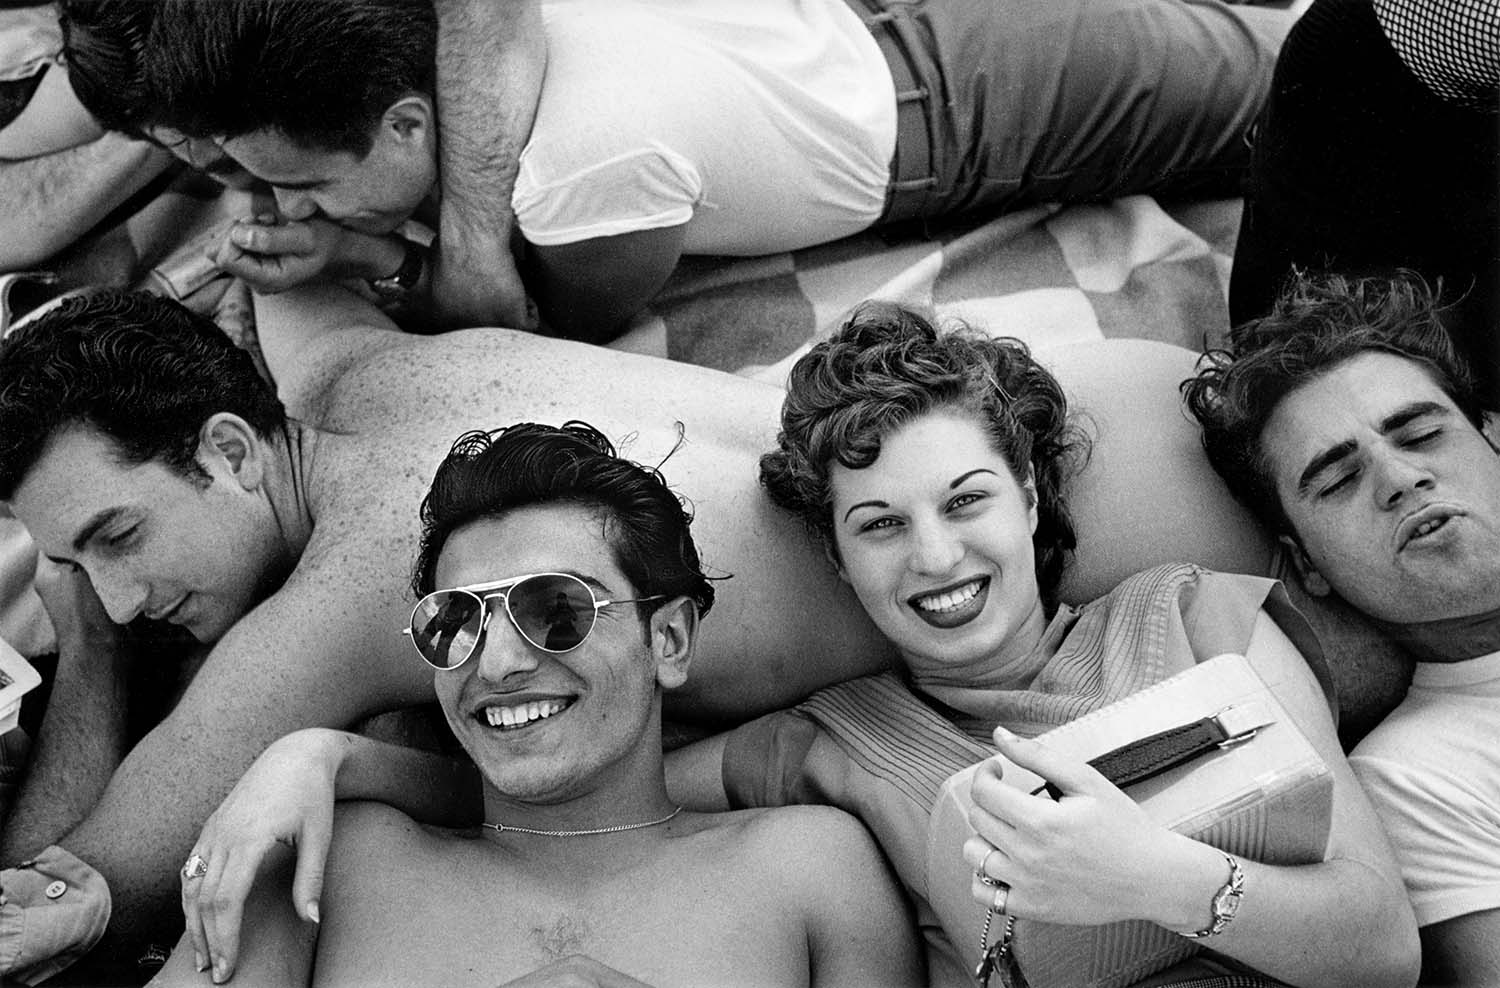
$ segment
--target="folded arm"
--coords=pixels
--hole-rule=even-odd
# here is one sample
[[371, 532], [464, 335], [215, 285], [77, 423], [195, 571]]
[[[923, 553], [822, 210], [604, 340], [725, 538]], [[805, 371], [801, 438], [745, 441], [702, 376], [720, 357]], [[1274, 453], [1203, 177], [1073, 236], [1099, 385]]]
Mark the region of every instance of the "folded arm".
[[[1018, 917], [1081, 925], [1145, 918], [1181, 934], [1207, 928], [1212, 918], [1211, 899], [1229, 878], [1229, 868], [1220, 850], [1155, 825], [1138, 805], [1086, 764], [1048, 749], [1043, 741], [1024, 741], [997, 730], [996, 742], [1005, 757], [1057, 785], [1064, 793], [1060, 800], [1039, 799], [1001, 780], [996, 761], [985, 761], [974, 779], [971, 821], [978, 833], [963, 846], [968, 864], [1010, 885], [1009, 910]], [[1285, 635], [1262, 613], [1246, 653], [1271, 683], [1299, 676], [1306, 686], [1288, 703], [1290, 712], [1330, 769], [1334, 782], [1332, 824], [1325, 861], [1299, 866], [1271, 866], [1240, 858], [1244, 876], [1243, 898], [1232, 922], [1201, 944], [1291, 985], [1409, 987], [1417, 977], [1418, 953], [1415, 920], [1385, 835], [1343, 756], [1320, 688]], [[975, 879], [974, 896], [987, 904], [994, 891]]]
[[608, 342], [659, 292], [682, 254], [684, 227], [676, 226], [591, 239], [570, 244], [530, 248], [530, 265], [544, 321], [556, 335], [588, 342]]
[[546, 66], [546, 49], [538, 0], [435, 0], [438, 23], [437, 99], [440, 124], [439, 161], [442, 193], [431, 297], [437, 321], [453, 327], [491, 325], [530, 329], [536, 322], [519, 275], [511, 245], [514, 220], [511, 199], [520, 153], [530, 134]]
[[174, 159], [165, 149], [115, 133], [107, 133], [87, 144], [28, 159], [0, 161], [0, 270], [16, 270], [38, 265], [83, 236], [114, 209], [164, 171]]

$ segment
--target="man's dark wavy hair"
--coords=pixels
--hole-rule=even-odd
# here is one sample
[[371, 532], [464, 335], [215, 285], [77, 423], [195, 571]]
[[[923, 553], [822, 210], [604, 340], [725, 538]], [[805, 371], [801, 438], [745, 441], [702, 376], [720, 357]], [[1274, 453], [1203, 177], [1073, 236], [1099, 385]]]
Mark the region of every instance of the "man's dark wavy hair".
[[80, 103], [103, 128], [142, 137], [149, 108], [156, 104], [145, 75], [145, 56], [147, 41], [159, 5], [138, 0], [59, 0], [59, 20], [63, 35], [69, 82]]
[[196, 459], [201, 424], [218, 412], [231, 412], [244, 418], [263, 438], [284, 433], [287, 419], [283, 406], [245, 351], [234, 345], [214, 323], [175, 302], [148, 293], [103, 290], [71, 299], [8, 336], [0, 345], [0, 499], [9, 500], [59, 431], [79, 425], [95, 428], [115, 442], [122, 463], [138, 464], [157, 459], [192, 479], [204, 477]]
[[367, 155], [384, 110], [411, 92], [432, 94], [436, 52], [436, 17], [430, 0], [156, 0], [157, 11], [146, 52], [146, 73], [159, 104], [155, 121], [195, 138], [234, 137], [261, 130], [275, 130], [303, 148]]
[[1056, 379], [1033, 359], [1021, 340], [988, 337], [958, 322], [940, 332], [924, 315], [889, 302], [861, 303], [837, 334], [813, 347], [792, 369], [775, 449], [760, 457], [760, 480], [776, 504], [800, 516], [810, 531], [835, 553], [829, 473], [834, 461], [855, 470], [875, 463], [885, 436], [931, 411], [952, 410], [974, 417], [1020, 482], [1031, 470], [1035, 482], [1039, 520], [1034, 541], [1038, 582], [1044, 602], [1051, 608], [1076, 536], [1065, 498], [1065, 485], [1087, 459], [1089, 441], [1069, 420], [1066, 399]]
[[1262, 442], [1263, 431], [1281, 401], [1293, 390], [1323, 375], [1348, 359], [1370, 352], [1390, 354], [1419, 364], [1476, 429], [1484, 426], [1484, 405], [1475, 379], [1441, 323], [1435, 295], [1420, 277], [1408, 272], [1395, 277], [1349, 277], [1335, 274], [1301, 275], [1293, 279], [1267, 315], [1234, 328], [1227, 348], [1210, 350], [1201, 358], [1196, 376], [1180, 385], [1187, 407], [1202, 427], [1202, 442], [1210, 462], [1236, 497], [1275, 532], [1296, 537], [1276, 492], [1275, 479]]
[[[620, 457], [610, 440], [589, 424], [571, 420], [560, 427], [534, 423], [521, 423], [487, 432], [475, 431], [460, 436], [438, 468], [421, 508], [423, 531], [411, 586], [418, 598], [435, 589], [435, 568], [449, 536], [461, 526], [531, 505], [572, 504], [599, 511], [617, 565], [640, 596], [690, 597], [704, 616], [711, 608], [716, 592], [703, 573], [690, 531], [691, 515], [658, 471]], [[644, 619], [661, 603], [637, 604]], [[511, 574], [496, 572], [497, 579]]]

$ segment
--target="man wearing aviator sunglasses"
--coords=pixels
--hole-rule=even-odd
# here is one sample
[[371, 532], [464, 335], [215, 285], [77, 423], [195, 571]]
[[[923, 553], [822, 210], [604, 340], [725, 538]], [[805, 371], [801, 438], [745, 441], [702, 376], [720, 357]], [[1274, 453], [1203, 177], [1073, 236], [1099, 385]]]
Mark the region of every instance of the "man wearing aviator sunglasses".
[[534, 647], [553, 653], [565, 653], [581, 645], [592, 631], [599, 609], [613, 605], [661, 600], [662, 595], [619, 600], [597, 599], [590, 585], [577, 575], [565, 573], [539, 573], [468, 586], [435, 591], [424, 596], [414, 608], [406, 631], [421, 657], [436, 669], [447, 670], [460, 666], [472, 656], [491, 617], [490, 601], [498, 600], [514, 629]]
[[[399, 810], [376, 803], [345, 804], [336, 814], [314, 964], [326, 983], [538, 984], [657, 985], [914, 985], [922, 980], [913, 931], [889, 872], [862, 826], [838, 811], [809, 807], [716, 814], [682, 813], [667, 797], [662, 753], [661, 694], [685, 682], [701, 617], [715, 596], [700, 567], [686, 512], [659, 474], [619, 458], [603, 435], [579, 422], [559, 428], [529, 424], [462, 437], [440, 467], [422, 509], [424, 533], [413, 586], [421, 595], [405, 632], [429, 666], [446, 722], [482, 774], [484, 821], [478, 829], [456, 834], [421, 828]], [[258, 983], [274, 962], [278, 983], [306, 978], [300, 970], [287, 975], [288, 958], [298, 956], [284, 889], [259, 887], [249, 910], [238, 975]], [[206, 937], [220, 918], [205, 907], [237, 874], [228, 866], [183, 879], [189, 934], [156, 983], [200, 983], [188, 962], [219, 955]], [[340, 734], [302, 731], [272, 746], [281, 751], [343, 747]], [[212, 863], [222, 858], [206, 834], [193, 857]], [[500, 567], [521, 569], [519, 576], [489, 578]], [[390, 908], [392, 889], [400, 889], [401, 909]]]

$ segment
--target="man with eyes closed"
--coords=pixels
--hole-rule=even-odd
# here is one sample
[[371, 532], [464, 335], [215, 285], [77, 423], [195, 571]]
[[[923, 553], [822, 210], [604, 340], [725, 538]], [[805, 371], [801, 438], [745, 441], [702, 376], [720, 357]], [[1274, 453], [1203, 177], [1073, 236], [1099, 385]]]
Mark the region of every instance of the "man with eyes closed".
[[1398, 641], [1418, 659], [1406, 699], [1354, 750], [1351, 760], [1393, 841], [1423, 936], [1424, 984], [1494, 984], [1500, 981], [1500, 539], [1500, 457], [1495, 448], [1494, 396], [1480, 393], [1443, 330], [1426, 287], [1411, 279], [1349, 279], [1333, 276], [1294, 284], [1269, 316], [1236, 329], [1229, 350], [1208, 354], [1198, 376], [1183, 385], [1190, 408], [1202, 424], [1208, 456], [1235, 493], [1277, 531], [1307, 592], [1318, 597], [1340, 596]]

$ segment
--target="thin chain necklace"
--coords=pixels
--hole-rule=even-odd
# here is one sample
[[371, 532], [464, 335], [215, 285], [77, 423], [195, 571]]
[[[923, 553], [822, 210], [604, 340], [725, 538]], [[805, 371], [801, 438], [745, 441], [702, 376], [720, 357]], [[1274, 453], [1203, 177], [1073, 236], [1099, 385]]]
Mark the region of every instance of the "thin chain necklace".
[[593, 829], [571, 830], [553, 830], [535, 829], [484, 821], [481, 826], [500, 833], [513, 832], [552, 837], [570, 837], [616, 833], [648, 828], [663, 824], [673, 819], [683, 810], [680, 805], [667, 815], [658, 819], [644, 822]]

